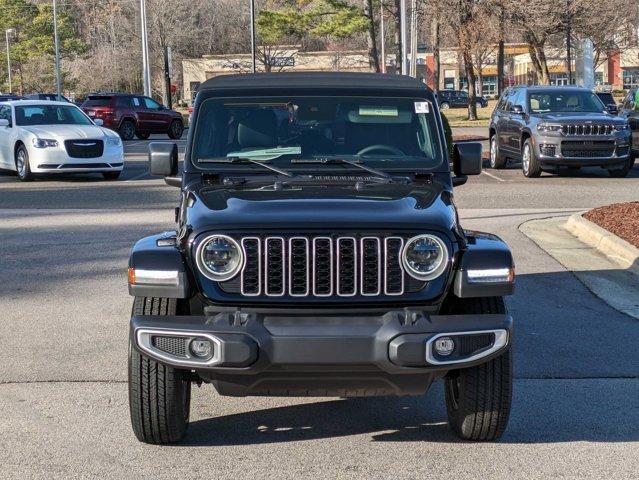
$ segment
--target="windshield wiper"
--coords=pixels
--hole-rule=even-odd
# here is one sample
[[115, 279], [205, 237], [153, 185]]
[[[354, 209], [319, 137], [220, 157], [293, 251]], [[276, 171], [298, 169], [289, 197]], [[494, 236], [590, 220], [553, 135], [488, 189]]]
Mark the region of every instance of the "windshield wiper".
[[268, 164], [263, 161], [258, 161], [254, 159], [248, 157], [238, 156], [232, 156], [234, 157], [229, 157], [217, 159], [199, 159], [198, 161], [202, 163], [217, 163], [238, 164], [247, 163], [254, 164], [279, 174], [291, 178], [296, 176], [296, 175], [288, 171]]
[[320, 158], [316, 159], [293, 159], [290, 163], [299, 164], [323, 164], [327, 165], [334, 164], [346, 164], [351, 165], [380, 177], [387, 181], [389, 183], [393, 183], [396, 181], [392, 176], [385, 172], [366, 165], [362, 161], [349, 160], [341, 158]]

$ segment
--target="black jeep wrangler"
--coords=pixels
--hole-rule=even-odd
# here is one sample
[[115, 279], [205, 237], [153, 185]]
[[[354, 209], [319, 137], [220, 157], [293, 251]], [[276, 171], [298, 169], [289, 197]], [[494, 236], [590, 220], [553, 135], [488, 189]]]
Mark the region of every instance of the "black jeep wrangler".
[[181, 200], [176, 212], [176, 230], [143, 238], [133, 248], [128, 269], [129, 293], [135, 297], [130, 327], [129, 388], [131, 421], [138, 440], [159, 444], [179, 441], [188, 427], [191, 384], [212, 383], [220, 395], [339, 396], [423, 395], [434, 380], [443, 379], [450, 426], [463, 439], [492, 440], [500, 436], [506, 427], [511, 401], [512, 379], [511, 355], [512, 323], [502, 296], [514, 293], [514, 263], [508, 247], [494, 235], [466, 231], [460, 226], [452, 189], [481, 171], [481, 144], [461, 143], [452, 148], [452, 176], [443, 126], [433, 92], [410, 77], [372, 74], [318, 73], [290, 74], [281, 73], [218, 77], [204, 83], [198, 91], [182, 173], [178, 173], [178, 150], [173, 143], [150, 144], [150, 170], [181, 190]]

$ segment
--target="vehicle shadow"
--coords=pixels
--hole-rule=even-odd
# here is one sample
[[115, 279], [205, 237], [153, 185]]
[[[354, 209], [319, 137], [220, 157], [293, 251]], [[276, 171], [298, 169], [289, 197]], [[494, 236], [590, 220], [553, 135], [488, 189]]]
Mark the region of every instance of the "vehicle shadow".
[[[573, 170], [565, 168], [560, 169], [556, 172], [543, 172], [542, 177], [570, 178], [607, 178], [616, 181], [623, 181], [624, 178], [614, 178], [610, 176], [607, 170], [597, 167], [581, 167], [583, 168]], [[505, 166], [501, 169], [494, 170], [490, 168], [490, 161], [488, 157], [484, 156], [483, 164], [483, 168], [489, 171], [497, 173], [501, 170], [511, 171], [512, 170], [521, 170], [522, 166], [521, 161], [517, 160], [509, 159]], [[639, 178], [639, 162], [635, 162], [635, 164], [625, 179]]]
[[[333, 399], [265, 409], [199, 420], [191, 423], [186, 438], [177, 445], [200, 446], [228, 446], [294, 442], [359, 435], [368, 435], [374, 442], [430, 442], [453, 443], [461, 442], [448, 427], [444, 405], [443, 382], [437, 382], [427, 395], [418, 397], [392, 397], [349, 399]], [[500, 443], [550, 443], [579, 441], [598, 442], [628, 442], [639, 441], [639, 410], [638, 406], [639, 380], [582, 380], [531, 379], [515, 381], [513, 407], [508, 427]], [[223, 397], [214, 400], [224, 401]]]

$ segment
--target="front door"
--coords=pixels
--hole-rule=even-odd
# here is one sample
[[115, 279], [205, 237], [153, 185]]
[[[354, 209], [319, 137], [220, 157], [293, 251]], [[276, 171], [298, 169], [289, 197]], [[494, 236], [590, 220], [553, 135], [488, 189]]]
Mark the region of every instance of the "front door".
[[15, 123], [12, 118], [11, 107], [7, 105], [0, 105], [0, 118], [8, 121], [10, 125], [6, 127], [0, 127], [0, 168], [7, 169], [13, 169], [15, 165], [13, 154], [13, 147], [15, 139], [15, 129], [16, 131]]

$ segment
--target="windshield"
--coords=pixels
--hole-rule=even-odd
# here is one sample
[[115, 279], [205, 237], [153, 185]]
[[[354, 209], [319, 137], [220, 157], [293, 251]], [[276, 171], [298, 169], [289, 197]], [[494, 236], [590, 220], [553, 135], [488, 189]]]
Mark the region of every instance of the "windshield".
[[45, 105], [31, 105], [27, 106], [15, 106], [16, 122], [17, 125], [25, 126], [48, 125], [92, 125], [92, 121], [75, 106]]
[[203, 102], [198, 113], [192, 158], [201, 167], [224, 168], [218, 160], [233, 158], [249, 158], [286, 167], [305, 159], [347, 158], [388, 168], [433, 168], [440, 164], [443, 158], [436, 120], [431, 103], [423, 99], [376, 97], [316, 97], [308, 96], [228, 99], [209, 99]]
[[568, 91], [560, 92], [530, 92], [529, 99], [530, 112], [535, 113], [562, 112], [601, 112], [605, 109], [603, 104], [599, 98], [594, 93], [586, 91]]

